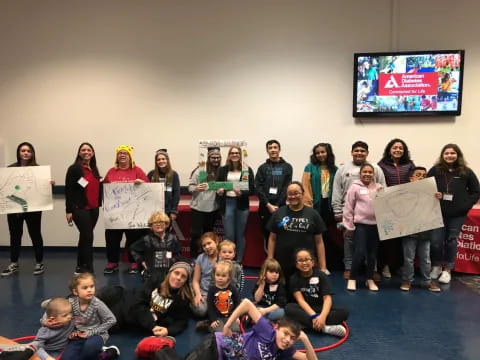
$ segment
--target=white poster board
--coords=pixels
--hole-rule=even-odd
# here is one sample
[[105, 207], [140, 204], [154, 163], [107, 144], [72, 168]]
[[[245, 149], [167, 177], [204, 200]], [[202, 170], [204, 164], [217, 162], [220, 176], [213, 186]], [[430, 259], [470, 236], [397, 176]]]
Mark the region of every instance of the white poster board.
[[50, 166], [25, 166], [23, 167], [16, 167], [0, 168], [0, 214], [18, 213], [51, 210], [53, 209], [53, 204]]
[[385, 188], [383, 192], [378, 192], [377, 196], [374, 200], [374, 207], [380, 240], [385, 240], [442, 227], [444, 226], [441, 211], [439, 200], [433, 196], [437, 189], [434, 177], [430, 177], [425, 179]]
[[138, 184], [130, 183], [109, 183], [104, 185], [103, 204], [105, 227], [107, 229], [136, 229], [148, 227], [148, 219], [154, 211], [164, 211], [164, 183], [142, 183]]

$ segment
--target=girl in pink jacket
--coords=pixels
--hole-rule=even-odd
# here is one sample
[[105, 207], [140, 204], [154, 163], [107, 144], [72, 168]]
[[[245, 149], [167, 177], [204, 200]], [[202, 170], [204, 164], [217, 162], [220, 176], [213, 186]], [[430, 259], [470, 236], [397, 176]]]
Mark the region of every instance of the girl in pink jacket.
[[347, 283], [347, 290], [356, 291], [356, 280], [358, 273], [366, 257], [366, 286], [372, 291], [378, 291], [378, 288], [373, 279], [373, 275], [377, 253], [379, 240], [373, 203], [377, 191], [383, 188], [381, 184], [375, 183], [374, 168], [370, 163], [364, 163], [360, 169], [360, 180], [355, 180], [347, 191], [343, 213], [343, 224], [348, 232], [354, 233], [354, 253], [350, 277]]

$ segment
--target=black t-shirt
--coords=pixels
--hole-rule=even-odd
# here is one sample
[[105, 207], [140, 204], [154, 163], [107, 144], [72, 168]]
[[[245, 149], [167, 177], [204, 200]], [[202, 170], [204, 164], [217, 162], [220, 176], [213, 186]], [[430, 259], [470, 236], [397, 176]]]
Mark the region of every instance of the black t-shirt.
[[[276, 304], [281, 308], [285, 307], [287, 300], [285, 284], [278, 282], [275, 284], [265, 284], [264, 288], [264, 292], [262, 298], [256, 304], [260, 306], [268, 307], [274, 304]], [[257, 283], [254, 288], [252, 293], [253, 297], [259, 286]]]
[[323, 297], [326, 295], [332, 295], [332, 290], [330, 281], [326, 275], [318, 269], [314, 268], [311, 277], [304, 277], [297, 271], [291, 276], [289, 285], [292, 294], [297, 291], [301, 292], [306, 302], [312, 307], [323, 306]]
[[268, 224], [268, 229], [277, 235], [274, 257], [281, 265], [284, 270], [285, 274], [291, 274], [295, 267], [294, 256], [295, 250], [301, 248], [311, 249], [316, 256], [315, 235], [320, 234], [326, 230], [326, 226], [317, 211], [309, 207], [304, 206], [300, 211], [293, 211], [287, 206], [283, 206], [273, 213]]

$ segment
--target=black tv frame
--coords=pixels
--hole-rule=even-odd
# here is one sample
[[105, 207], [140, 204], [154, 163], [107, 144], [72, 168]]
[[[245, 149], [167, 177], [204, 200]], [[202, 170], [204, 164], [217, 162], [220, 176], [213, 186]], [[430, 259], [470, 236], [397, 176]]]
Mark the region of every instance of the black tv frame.
[[[416, 116], [461, 116], [463, 87], [464, 64], [465, 50], [463, 49], [457, 49], [455, 50], [432, 50], [410, 51], [397, 51], [375, 52], [358, 52], [354, 53], [353, 70], [353, 99], [352, 113], [353, 117], [365, 117]], [[456, 53], [460, 55], [459, 77], [458, 81], [457, 110], [418, 111], [381, 111], [362, 112], [357, 110], [358, 86], [358, 59], [364, 57], [398, 56], [413, 55], [430, 55], [452, 54]]]

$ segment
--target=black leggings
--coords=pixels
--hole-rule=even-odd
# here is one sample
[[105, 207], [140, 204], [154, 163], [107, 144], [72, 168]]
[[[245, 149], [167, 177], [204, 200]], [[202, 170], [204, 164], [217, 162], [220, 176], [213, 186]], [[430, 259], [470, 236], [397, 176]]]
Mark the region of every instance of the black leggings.
[[79, 232], [79, 236], [77, 256], [77, 266], [89, 271], [93, 273], [93, 251], [94, 231], [99, 215], [99, 208], [93, 209], [75, 209], [73, 212], [73, 220]]
[[23, 222], [26, 222], [28, 231], [33, 245], [36, 262], [40, 264], [43, 260], [43, 239], [41, 233], [41, 222], [42, 212], [30, 212], [26, 213], [7, 214], [7, 218], [10, 235], [10, 258], [11, 262], [18, 262], [21, 248], [21, 241], [23, 234]]
[[[285, 308], [286, 316], [290, 318], [299, 322], [303, 328], [309, 330], [313, 330], [312, 321], [307, 313], [296, 303], [288, 303]], [[326, 319], [326, 325], [336, 325], [340, 324], [348, 318], [349, 313], [347, 309], [341, 308], [332, 307]], [[322, 306], [312, 306], [312, 309], [318, 313], [320, 313], [322, 309]]]

